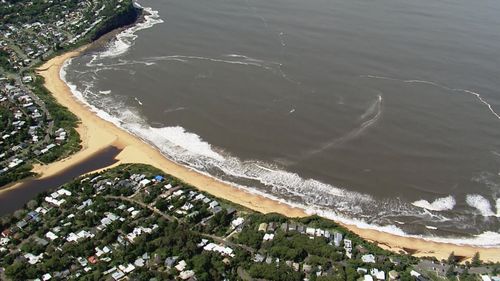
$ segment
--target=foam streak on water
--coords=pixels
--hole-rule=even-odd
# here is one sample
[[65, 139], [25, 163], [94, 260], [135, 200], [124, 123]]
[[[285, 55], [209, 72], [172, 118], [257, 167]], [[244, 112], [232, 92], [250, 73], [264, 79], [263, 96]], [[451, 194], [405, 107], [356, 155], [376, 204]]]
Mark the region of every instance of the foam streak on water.
[[478, 93], [470, 90], [465, 89], [453, 88], [448, 87], [432, 81], [420, 80], [406, 80], [390, 77], [370, 75], [360, 75], [361, 78], [379, 79], [384, 80], [396, 81], [406, 83], [410, 83], [426, 84], [430, 85], [447, 90], [447, 91], [460, 92], [464, 93], [469, 94], [475, 97], [478, 101], [486, 106], [491, 114], [500, 120], [500, 115], [487, 100]]

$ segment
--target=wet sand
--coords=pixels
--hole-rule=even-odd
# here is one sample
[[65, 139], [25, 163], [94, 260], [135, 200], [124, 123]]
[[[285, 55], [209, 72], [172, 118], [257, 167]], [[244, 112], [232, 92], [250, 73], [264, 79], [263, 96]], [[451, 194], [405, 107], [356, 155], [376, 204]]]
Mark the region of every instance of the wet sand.
[[[52, 59], [39, 68], [39, 72], [45, 79], [45, 85], [57, 100], [61, 104], [77, 115], [81, 121], [78, 128], [82, 141], [82, 150], [68, 158], [58, 162], [44, 166], [36, 166], [34, 171], [40, 174], [41, 178], [53, 176], [59, 171], [77, 164], [105, 148], [112, 146], [118, 147], [122, 151], [115, 157], [118, 161], [112, 166], [125, 163], [142, 163], [154, 166], [206, 192], [263, 213], [275, 212], [291, 217], [300, 217], [307, 216], [305, 211], [264, 197], [247, 192], [199, 173], [169, 160], [151, 145], [117, 127], [113, 124], [100, 118], [85, 105], [78, 101], [72, 94], [69, 88], [60, 77], [60, 70], [66, 60], [79, 55], [85, 48], [61, 55]], [[439, 259], [447, 258], [453, 250], [457, 256], [472, 257], [476, 251], [481, 253], [481, 258], [486, 261], [500, 261], [500, 248], [483, 248], [432, 242], [421, 239], [403, 237], [385, 233], [375, 230], [363, 229], [350, 225], [344, 225], [349, 229], [365, 239], [376, 242], [382, 247], [396, 252], [405, 249], [410, 249], [417, 256], [433, 256]]]

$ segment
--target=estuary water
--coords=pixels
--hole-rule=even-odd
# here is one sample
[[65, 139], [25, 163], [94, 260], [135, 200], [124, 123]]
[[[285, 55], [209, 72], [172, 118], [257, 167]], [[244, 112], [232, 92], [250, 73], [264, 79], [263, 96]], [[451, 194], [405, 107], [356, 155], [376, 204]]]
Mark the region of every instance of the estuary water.
[[500, 244], [500, 19], [500, 2], [493, 0], [470, 1], [466, 0], [399, 0], [157, 0], [139, 2], [149, 13], [145, 21], [119, 34], [107, 47], [68, 61], [61, 73], [77, 97], [91, 106], [98, 114], [156, 146], [170, 159], [238, 186], [336, 220], [402, 235], [418, 236], [433, 240], [489, 246]]

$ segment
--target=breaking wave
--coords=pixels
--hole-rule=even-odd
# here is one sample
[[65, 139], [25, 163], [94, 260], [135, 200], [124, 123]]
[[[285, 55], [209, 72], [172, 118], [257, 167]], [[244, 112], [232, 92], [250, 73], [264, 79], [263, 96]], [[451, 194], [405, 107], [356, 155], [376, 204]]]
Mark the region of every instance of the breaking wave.
[[137, 6], [141, 8], [145, 11], [144, 21], [133, 26], [119, 33], [116, 37], [107, 47], [105, 51], [99, 53], [99, 58], [111, 58], [119, 56], [125, 53], [134, 43], [137, 37], [136, 32], [142, 30], [149, 28], [157, 24], [164, 22], [160, 17], [158, 12], [148, 7], [142, 7], [137, 3], [133, 3]]
[[446, 197], [435, 199], [432, 203], [426, 200], [419, 200], [412, 203], [412, 205], [429, 210], [436, 211], [441, 211], [452, 210], [456, 204], [455, 198], [451, 195]]
[[473, 195], [467, 195], [466, 198], [466, 203], [470, 206], [478, 210], [481, 214], [481, 215], [485, 217], [495, 216], [497, 215], [493, 212], [492, 207], [490, 203], [486, 198], [481, 195], [475, 194], [471, 194]]

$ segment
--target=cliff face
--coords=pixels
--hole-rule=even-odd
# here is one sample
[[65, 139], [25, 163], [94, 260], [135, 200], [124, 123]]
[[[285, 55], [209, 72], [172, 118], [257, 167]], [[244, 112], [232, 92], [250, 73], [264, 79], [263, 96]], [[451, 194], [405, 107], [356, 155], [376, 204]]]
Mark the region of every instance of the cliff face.
[[109, 18], [101, 23], [93, 34], [91, 34], [90, 39], [93, 41], [113, 30], [122, 27], [132, 24], [137, 21], [139, 17], [142, 13], [142, 10], [137, 8], [133, 5], [132, 1], [127, 1], [127, 4]]

